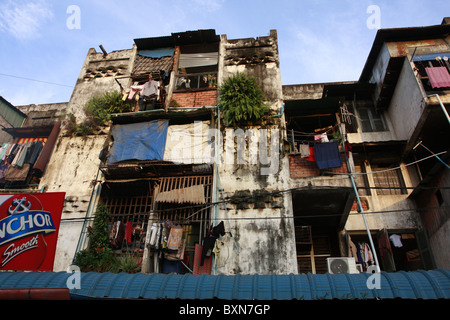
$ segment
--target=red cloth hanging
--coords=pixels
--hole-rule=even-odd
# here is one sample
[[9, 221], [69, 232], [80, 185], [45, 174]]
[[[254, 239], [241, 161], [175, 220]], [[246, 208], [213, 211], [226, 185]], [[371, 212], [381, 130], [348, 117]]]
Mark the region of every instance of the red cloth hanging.
[[450, 75], [446, 67], [427, 67], [425, 69], [430, 81], [432, 88], [450, 87]]
[[313, 161], [317, 160], [315, 158], [314, 151], [314, 147], [309, 147], [310, 152], [310, 156], [305, 158], [304, 159], [308, 161]]
[[128, 245], [131, 245], [131, 238], [133, 230], [132, 222], [128, 221], [125, 226], [125, 234], [126, 240]]
[[206, 273], [207, 274], [211, 274], [212, 264], [212, 256], [204, 258], [204, 262], [202, 266], [201, 265], [201, 260], [203, 248], [203, 246], [199, 244], [195, 244], [195, 252], [194, 257], [193, 274], [194, 274], [198, 275]]

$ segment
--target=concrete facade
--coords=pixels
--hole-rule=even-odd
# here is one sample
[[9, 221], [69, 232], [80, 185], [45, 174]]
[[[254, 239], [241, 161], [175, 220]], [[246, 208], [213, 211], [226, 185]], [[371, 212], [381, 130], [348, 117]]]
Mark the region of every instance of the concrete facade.
[[[269, 274], [273, 273], [288, 274], [297, 272], [291, 198], [288, 193], [276, 193], [289, 188], [289, 176], [288, 157], [279, 152], [283, 141], [284, 129], [284, 117], [272, 119], [273, 124], [242, 129], [223, 128], [223, 162], [217, 166], [219, 179], [218, 187], [222, 189], [221, 195], [223, 200], [232, 200], [219, 209], [218, 216], [225, 221], [229, 219], [229, 223], [233, 237], [226, 237], [223, 241], [224, 246], [221, 250], [220, 261], [216, 272], [228, 274]], [[236, 39], [230, 40], [222, 35], [220, 51], [223, 65], [220, 70], [222, 80], [240, 71], [255, 78], [257, 83], [262, 90], [274, 114], [279, 114], [283, 98], [279, 63], [276, 31], [272, 29], [270, 36], [246, 39]], [[246, 135], [243, 145], [245, 149], [243, 162], [237, 158], [238, 150], [242, 146], [235, 137], [240, 134]], [[264, 163], [261, 158], [261, 139], [267, 139], [266, 148], [270, 163]]]
[[[72, 113], [78, 123], [85, 119], [84, 107], [89, 98], [107, 91], [117, 90], [123, 93], [145, 73], [134, 74], [139, 49], [154, 49], [169, 43], [174, 46], [173, 65], [166, 72], [171, 78], [165, 85], [167, 96], [160, 109], [115, 115], [112, 123], [85, 137], [76, 137], [66, 134], [64, 124], [38, 187], [48, 192], [66, 192], [66, 197], [59, 234], [54, 271], [66, 271], [77, 251], [87, 246], [86, 231], [98, 203], [102, 202], [102, 187], [137, 180], [146, 180], [152, 189], [178, 169], [193, 176], [193, 167], [159, 167], [151, 163], [133, 163], [130, 168], [114, 168], [118, 172], [132, 175], [113, 179], [105, 174], [108, 169], [99, 155], [112, 143], [110, 133], [114, 125], [167, 118], [184, 124], [194, 120], [200, 109], [213, 128], [218, 129], [223, 139], [212, 168], [211, 201], [210, 221], [200, 221], [201, 228], [206, 229], [205, 224], [223, 221], [227, 233], [219, 239], [222, 246], [210, 272], [226, 274], [282, 274], [327, 271], [326, 257], [350, 256], [350, 238], [367, 242], [367, 228], [375, 240], [377, 251], [381, 233], [404, 235], [405, 242], [420, 250], [423, 259], [409, 264], [397, 258], [392, 261], [381, 261], [382, 269], [388, 271], [424, 268], [450, 268], [450, 254], [443, 249], [448, 242], [449, 218], [444, 203], [448, 203], [448, 192], [443, 187], [448, 186], [448, 170], [434, 159], [413, 166], [408, 164], [419, 158], [431, 155], [428, 151], [414, 148], [420, 141], [436, 152], [448, 151], [450, 145], [436, 143], [437, 137], [448, 132], [439, 110], [442, 106], [426, 85], [413, 60], [413, 55], [449, 52], [448, 36], [436, 36], [446, 28], [433, 26], [430, 40], [422, 32], [418, 40], [403, 41], [405, 29], [380, 31], [359, 81], [282, 86], [276, 30], [271, 30], [269, 36], [243, 39], [227, 39], [225, 34], [218, 39], [208, 31], [188, 32], [172, 37], [141, 39], [131, 49], [102, 53], [89, 49], [69, 103], [44, 106], [23, 106], [18, 108], [32, 120], [35, 112], [44, 114], [49, 123]], [[220, 86], [226, 78], [240, 72], [253, 76], [265, 96], [272, 113], [261, 124], [241, 129], [223, 126], [216, 108], [220, 93]], [[197, 52], [205, 45], [210, 52], [218, 42], [217, 87], [199, 90], [177, 90], [179, 54]], [[335, 134], [342, 166], [323, 170], [299, 154], [299, 145], [321, 132]], [[159, 262], [149, 254], [148, 233], [144, 257], [145, 273], [152, 268], [148, 265]], [[367, 221], [366, 225], [359, 209], [350, 173], [354, 174], [362, 207]], [[300, 241], [299, 232], [309, 226], [309, 243]], [[441, 89], [443, 108], [448, 108], [448, 89]], [[424, 230], [428, 233], [429, 244], [420, 243], [418, 233]], [[440, 207], [427, 215], [423, 208]], [[437, 123], [442, 130], [435, 133], [432, 129]], [[353, 147], [349, 152], [345, 141]]]

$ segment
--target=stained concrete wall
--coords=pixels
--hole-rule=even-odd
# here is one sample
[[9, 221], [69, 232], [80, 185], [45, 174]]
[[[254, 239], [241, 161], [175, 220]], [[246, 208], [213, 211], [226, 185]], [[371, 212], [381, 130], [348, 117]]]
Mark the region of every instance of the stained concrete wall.
[[425, 106], [425, 97], [426, 95], [422, 88], [410, 62], [408, 58], [405, 58], [397, 84], [387, 113], [394, 124], [392, 128], [395, 135], [398, 140], [409, 140], [411, 137], [423, 113]]
[[[287, 189], [289, 182], [289, 165], [288, 158], [280, 153], [284, 123], [284, 117], [276, 118], [274, 124], [264, 127], [252, 127], [245, 130], [247, 137], [242, 145], [236, 138], [236, 131], [231, 128], [222, 128], [223, 144], [221, 151], [223, 162], [218, 165], [218, 187], [224, 190], [218, 200], [227, 199], [231, 201], [226, 206], [221, 206], [217, 213], [218, 221], [224, 220], [226, 231], [231, 231], [232, 237], [228, 234], [221, 239], [224, 245], [221, 250], [216, 272], [227, 274], [280, 274], [297, 273], [297, 267], [293, 222], [292, 215], [292, 202], [289, 194], [276, 192]], [[272, 30], [270, 36], [257, 38], [228, 40], [222, 35], [219, 69], [219, 84], [228, 77], [238, 72], [243, 72], [254, 77], [266, 96], [267, 102], [275, 112], [280, 110], [282, 102], [282, 92], [276, 32]], [[260, 150], [264, 150], [270, 159], [271, 170], [264, 172], [264, 168], [268, 170], [269, 164], [261, 163]], [[267, 138], [267, 145], [263, 146], [258, 143], [261, 137]], [[238, 154], [243, 146], [245, 149], [244, 156], [238, 159]], [[277, 147], [271, 150], [272, 142], [276, 142]]]
[[[40, 188], [44, 187], [46, 192], [65, 192], [66, 194], [59, 233], [54, 266], [54, 271], [64, 271], [71, 264], [79, 241], [85, 216], [91, 203], [90, 209], [95, 210], [96, 197], [91, 195], [93, 188], [93, 181], [98, 178], [97, 174], [99, 169], [100, 161], [98, 157], [107, 137], [109, 128], [104, 128], [95, 134], [84, 137], [74, 137], [66, 135], [63, 127], [47, 167], [45, 175], [41, 179]], [[94, 48], [89, 50], [70, 100], [61, 114], [74, 114], [78, 123], [85, 119], [84, 106], [91, 97], [102, 94], [106, 91], [121, 90], [114, 77], [125, 87], [129, 85], [129, 80], [127, 76], [131, 74], [135, 53], [135, 48], [129, 50], [115, 51], [105, 56], [101, 53], [97, 53]]]
[[58, 140], [52, 155], [45, 174], [41, 180], [40, 187], [45, 187], [45, 192], [65, 192], [66, 194], [58, 238], [54, 267], [54, 271], [64, 271], [72, 262], [80, 236], [81, 230], [88, 208], [91, 199], [92, 183], [97, 177], [98, 168], [100, 163], [98, 156], [105, 140], [105, 136], [92, 135], [87, 137], [68, 137], [60, 136]]
[[121, 91], [118, 81], [124, 88], [128, 88], [130, 84], [130, 78], [136, 54], [135, 46], [131, 49], [110, 52], [106, 57], [103, 53], [99, 53], [93, 48], [89, 49], [88, 53], [77, 80], [77, 82], [67, 107], [67, 113], [71, 113], [76, 117], [77, 121], [84, 121], [85, 115], [83, 111], [87, 101], [94, 96], [103, 94], [106, 91], [118, 90]]
[[421, 220], [429, 238], [429, 242], [437, 268], [450, 269], [450, 250], [447, 249], [450, 242], [450, 209], [448, 205], [450, 202], [450, 193], [442, 187], [446, 187], [450, 184], [450, 171], [442, 166], [441, 169], [431, 178], [427, 184], [429, 186], [441, 187], [443, 189], [428, 188], [422, 189], [414, 198], [417, 203], [418, 207], [423, 208], [420, 212]]

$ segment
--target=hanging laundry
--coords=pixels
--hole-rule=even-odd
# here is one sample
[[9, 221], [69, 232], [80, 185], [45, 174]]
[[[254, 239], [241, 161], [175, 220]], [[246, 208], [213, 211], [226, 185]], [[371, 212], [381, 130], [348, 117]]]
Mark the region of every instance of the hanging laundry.
[[361, 244], [357, 242], [355, 245], [356, 247], [356, 253], [357, 263], [362, 265], [363, 267], [364, 265], [364, 261], [362, 257], [362, 248]]
[[399, 248], [403, 246], [401, 240], [401, 236], [396, 234], [394, 234], [389, 237], [392, 242], [394, 245], [394, 246]]
[[328, 138], [327, 133], [321, 133], [323, 134], [316, 135], [314, 136], [314, 140], [317, 142], [329, 142]]
[[177, 251], [175, 252], [168, 252], [164, 253], [164, 258], [168, 260], [182, 260], [184, 259], [184, 255], [186, 244], [186, 240], [184, 239], [182, 239], [181, 243], [179, 246]]
[[156, 242], [157, 228], [157, 223], [153, 223], [150, 230], [150, 237], [149, 235], [150, 240], [149, 242], [150, 246], [155, 246]]
[[128, 100], [132, 100], [136, 93], [137, 93], [141, 92], [144, 86], [145, 85], [133, 85], [130, 87], [130, 91], [128, 96]]
[[349, 236], [349, 257], [351, 257], [355, 258], [355, 261], [358, 262], [357, 251], [356, 245], [355, 244], [350, 238]]
[[390, 245], [389, 240], [386, 234], [384, 232], [379, 238], [379, 247], [381, 259], [387, 256], [385, 255], [389, 253], [392, 257], [393, 255], [393, 253]]
[[310, 155], [304, 159], [307, 161], [315, 161], [314, 149], [313, 147], [309, 147], [309, 148]]
[[212, 262], [212, 257], [206, 257], [203, 259], [203, 263], [201, 263], [202, 259], [203, 247], [201, 244], [196, 243], [195, 245], [195, 249], [193, 267], [193, 273], [194, 275], [207, 274], [211, 274]]
[[364, 259], [366, 269], [368, 266], [373, 265], [374, 261], [372, 252], [368, 243], [364, 243], [363, 247], [364, 253]]
[[133, 228], [132, 224], [129, 220], [125, 225], [125, 237], [128, 245], [131, 245], [131, 240]]
[[178, 250], [179, 247], [181, 243], [183, 234], [183, 230], [181, 226], [177, 226], [172, 228], [171, 227], [169, 237], [167, 243], [167, 248], [170, 250]]
[[340, 155], [338, 146], [337, 142], [333, 141], [334, 142], [315, 144], [314, 148], [314, 152], [315, 160], [319, 169], [324, 169], [340, 167], [342, 166], [342, 160]]
[[40, 141], [36, 141], [33, 146], [33, 148], [30, 155], [28, 162], [29, 163], [32, 165], [34, 164], [43, 148], [43, 143]]
[[158, 82], [154, 80], [150, 80], [149, 82], [146, 82], [143, 86], [141, 93], [141, 97], [142, 96], [148, 97], [154, 95], [159, 95], [159, 82]]
[[14, 182], [24, 181], [26, 180], [28, 175], [30, 171], [30, 165], [28, 164], [24, 164], [22, 168], [18, 167], [10, 166], [9, 165], [5, 172], [5, 176], [4, 177], [5, 181], [11, 181], [9, 182], [16, 181]]
[[432, 88], [450, 87], [450, 76], [449, 72], [446, 67], [426, 67], [425, 70], [429, 78]]
[[349, 153], [352, 152], [352, 148], [351, 144], [347, 141], [346, 140], [344, 144], [345, 146], [345, 151], [347, 159], [349, 157]]
[[300, 145], [299, 149], [301, 158], [306, 158], [310, 156], [310, 148], [308, 144], [300, 144]]
[[162, 223], [157, 223], [157, 229], [156, 236], [155, 249], [157, 249], [157, 250], [161, 248], [161, 244], [162, 228]]
[[205, 238], [203, 242], [203, 249], [201, 259], [201, 263], [200, 265], [202, 266], [206, 257], [210, 257], [215, 245], [216, 240], [221, 236], [225, 235], [225, 233], [224, 224], [222, 220], [217, 226], [213, 227], [211, 232], [210, 235]]
[[221, 265], [222, 263], [220, 255], [220, 252], [224, 245], [224, 242], [220, 241], [216, 241], [215, 244], [213, 251], [215, 258], [214, 263], [214, 267], [217, 267]]
[[120, 221], [116, 221], [113, 225], [113, 227], [110, 234], [110, 243], [113, 248], [120, 248], [124, 239], [125, 232], [125, 228], [124, 224]]

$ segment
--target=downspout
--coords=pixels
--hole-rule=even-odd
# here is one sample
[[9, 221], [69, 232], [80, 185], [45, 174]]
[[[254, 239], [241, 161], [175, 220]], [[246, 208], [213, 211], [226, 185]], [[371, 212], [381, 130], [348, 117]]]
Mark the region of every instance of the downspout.
[[358, 205], [358, 210], [361, 214], [362, 215], [366, 230], [369, 239], [370, 245], [375, 262], [377, 273], [380, 273], [381, 271], [379, 264], [377, 255], [373, 241], [370, 231], [370, 229], [368, 225], [362, 205], [358, 192], [357, 187], [354, 180], [352, 172], [351, 173], [349, 162], [347, 157], [345, 154], [345, 139], [344, 130], [341, 126], [345, 125], [341, 123], [339, 126], [340, 133], [342, 137], [342, 144], [344, 152], [344, 156], [346, 160], [347, 166], [349, 172], [349, 176], [352, 184], [353, 189], [355, 193]]
[[435, 96], [437, 99], [443, 112], [447, 119], [450, 125], [450, 117], [438, 94], [432, 94], [427, 96], [428, 97], [430, 97]]
[[280, 109], [280, 113], [276, 115], [271, 116], [275, 118], [280, 118], [284, 113], [284, 109], [285, 105], [283, 103]]
[[93, 202], [94, 192], [97, 188], [97, 192], [98, 194], [101, 190], [102, 184], [99, 185], [98, 190], [97, 187], [97, 182], [98, 174], [99, 170], [98, 169], [97, 176], [97, 177], [93, 183], [93, 186], [91, 192], [87, 210], [86, 209], [86, 214], [84, 220], [82, 228], [78, 242], [76, 250], [74, 255], [73, 260], [74, 261], [77, 254], [81, 249], [84, 244], [85, 240], [87, 224], [87, 222], [90, 216], [93, 209]]
[[[215, 139], [215, 152], [213, 182], [213, 197], [212, 202], [217, 204], [219, 197], [219, 189], [218, 185], [219, 171], [218, 164], [219, 166], [219, 158], [220, 138], [219, 140], [220, 132], [220, 109], [218, 105], [214, 107], [216, 107], [217, 113], [217, 131]], [[218, 217], [218, 204], [213, 206], [213, 224], [216, 225]], [[215, 261], [215, 257], [213, 257], [213, 275], [217, 275], [217, 269]]]
[[[431, 97], [435, 96], [437, 99], [442, 110], [444, 114], [447, 119], [447, 120], [450, 125], [450, 117], [447, 111], [438, 94], [432, 94], [427, 96], [428, 98]], [[441, 158], [434, 153], [428, 148], [424, 145], [423, 144], [421, 140], [420, 142], [415, 145], [413, 149], [414, 150], [420, 145], [436, 157], [443, 165], [449, 169], [450, 169], [450, 166], [444, 162]]]

